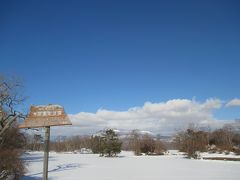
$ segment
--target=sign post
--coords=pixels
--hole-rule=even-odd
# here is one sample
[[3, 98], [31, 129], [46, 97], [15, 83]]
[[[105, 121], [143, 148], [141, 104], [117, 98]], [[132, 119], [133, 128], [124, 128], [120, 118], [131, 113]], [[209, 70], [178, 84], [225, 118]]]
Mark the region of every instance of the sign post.
[[47, 180], [48, 178], [48, 165], [49, 151], [49, 147], [50, 131], [50, 126], [46, 126], [48, 127], [45, 127], [45, 133], [44, 148], [44, 158], [43, 173], [43, 180]]
[[45, 129], [44, 151], [43, 174], [43, 180], [47, 180], [48, 178], [48, 166], [49, 150], [50, 130], [50, 126], [73, 125], [72, 124], [68, 117], [65, 113], [63, 107], [58, 105], [53, 105], [49, 104], [51, 105], [39, 106], [31, 106], [30, 111], [30, 112], [23, 123], [18, 127], [21, 128], [40, 128], [44, 127]]

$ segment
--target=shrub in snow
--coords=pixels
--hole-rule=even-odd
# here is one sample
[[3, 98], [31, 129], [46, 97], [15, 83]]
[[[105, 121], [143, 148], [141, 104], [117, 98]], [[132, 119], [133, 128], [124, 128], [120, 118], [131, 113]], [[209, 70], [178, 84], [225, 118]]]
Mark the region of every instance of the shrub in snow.
[[219, 152], [232, 151], [238, 154], [239, 154], [240, 144], [240, 132], [239, 130], [235, 131], [233, 126], [228, 125], [223, 128], [219, 129], [216, 130], [211, 133], [209, 133], [209, 144], [216, 146], [215, 151]]
[[186, 152], [188, 157], [191, 158], [196, 158], [199, 156], [195, 153], [198, 151], [202, 152], [207, 150], [208, 140], [208, 135], [206, 132], [200, 131], [196, 131], [192, 129], [187, 129], [187, 131], [183, 132], [180, 133], [176, 135], [174, 140], [177, 148], [181, 151], [184, 152]]
[[23, 147], [24, 143], [24, 138], [23, 134], [20, 133], [18, 128], [14, 127], [13, 127], [9, 129], [8, 129], [1, 142], [0, 147], [0, 179], [19, 179], [20, 176], [24, 174], [25, 170], [24, 165], [20, 157], [22, 155], [22, 151], [20, 149]]
[[231, 151], [231, 150], [233, 146], [233, 135], [234, 137], [233, 133], [230, 128], [225, 127], [225, 128], [220, 129], [216, 130], [210, 134], [209, 143], [210, 145], [214, 144], [215, 145], [222, 150], [226, 150]]
[[158, 155], [164, 155], [165, 154], [167, 149], [166, 148], [164, 144], [159, 140], [161, 139], [157, 139], [156, 141], [155, 139], [155, 148], [154, 153], [156, 153]]
[[133, 130], [129, 137], [129, 149], [133, 151], [135, 155], [143, 155], [141, 154], [150, 155], [163, 155], [166, 150], [166, 149], [164, 145], [160, 140], [160, 138], [155, 139], [149, 134], [139, 134], [141, 133], [137, 130]]
[[148, 154], [146, 155], [151, 154], [154, 152], [155, 148], [155, 143], [154, 139], [147, 134], [143, 135], [143, 136], [140, 143], [140, 147], [141, 153]]

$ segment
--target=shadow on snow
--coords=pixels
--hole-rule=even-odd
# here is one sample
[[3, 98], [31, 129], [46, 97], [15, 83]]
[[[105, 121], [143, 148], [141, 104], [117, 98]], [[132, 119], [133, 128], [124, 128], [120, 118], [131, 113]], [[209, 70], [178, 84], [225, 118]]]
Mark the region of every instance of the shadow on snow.
[[[73, 163], [69, 164], [65, 164], [59, 165], [55, 168], [51, 170], [48, 171], [49, 173], [54, 172], [58, 172], [68, 170], [77, 169], [75, 168], [80, 168], [81, 166], [80, 164], [76, 163]], [[39, 180], [43, 178], [40, 177], [32, 177], [34, 176], [41, 175], [42, 177], [42, 172], [39, 173], [31, 174], [30, 175], [21, 177], [21, 180]], [[51, 179], [50, 177], [49, 179]]]
[[[31, 162], [38, 162], [43, 161], [43, 155], [38, 155], [36, 156], [23, 156], [21, 159], [26, 162], [28, 163]], [[55, 159], [55, 157], [51, 156], [50, 155], [49, 160], [54, 161]]]

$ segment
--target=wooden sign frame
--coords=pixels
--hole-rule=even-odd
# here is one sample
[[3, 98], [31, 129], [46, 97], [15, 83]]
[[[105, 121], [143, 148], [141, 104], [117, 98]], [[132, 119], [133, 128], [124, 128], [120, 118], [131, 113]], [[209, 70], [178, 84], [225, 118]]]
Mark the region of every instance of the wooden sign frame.
[[44, 127], [45, 129], [44, 152], [43, 173], [43, 180], [47, 180], [48, 178], [48, 168], [49, 148], [50, 130], [50, 126], [72, 125], [67, 115], [66, 115], [63, 107], [59, 105], [55, 105], [49, 104], [50, 105], [38, 106], [32, 106], [30, 107], [30, 111], [28, 115], [25, 119], [23, 123], [18, 127], [21, 128], [39, 128]]
[[39, 106], [32, 106], [30, 107], [30, 111], [23, 124], [20, 125], [19, 128], [34, 128], [50, 126], [57, 126], [68, 125], [72, 125], [67, 115], [65, 114], [64, 109], [62, 106], [58, 105], [53, 105], [49, 104], [51, 105]]

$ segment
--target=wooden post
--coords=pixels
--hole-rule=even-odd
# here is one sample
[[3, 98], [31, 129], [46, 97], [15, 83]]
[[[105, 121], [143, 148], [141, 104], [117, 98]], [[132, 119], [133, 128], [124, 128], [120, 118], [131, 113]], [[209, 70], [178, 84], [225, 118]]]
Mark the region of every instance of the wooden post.
[[46, 126], [45, 129], [45, 133], [44, 148], [44, 157], [43, 172], [43, 180], [48, 180], [48, 163], [49, 151], [49, 147], [50, 131], [50, 126]]

